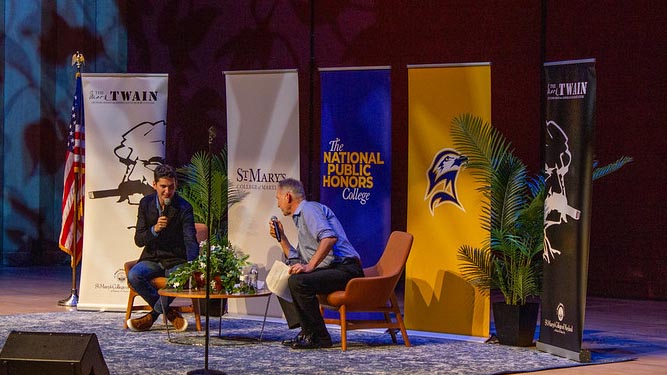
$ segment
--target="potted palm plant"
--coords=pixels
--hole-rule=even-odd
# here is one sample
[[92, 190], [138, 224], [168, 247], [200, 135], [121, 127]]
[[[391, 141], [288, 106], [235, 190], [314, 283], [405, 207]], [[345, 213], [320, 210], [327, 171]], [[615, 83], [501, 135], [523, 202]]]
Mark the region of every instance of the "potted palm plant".
[[[542, 256], [544, 244], [544, 201], [546, 193], [544, 177], [540, 174], [530, 175], [525, 164], [514, 154], [511, 144], [501, 133], [480, 118], [465, 114], [454, 119], [451, 132], [455, 146], [460, 152], [468, 157], [467, 166], [480, 184], [484, 200], [481, 219], [483, 228], [491, 235], [480, 247], [462, 245], [458, 250], [458, 258], [461, 262], [460, 271], [463, 278], [487, 296], [492, 289], [500, 291], [505, 301], [493, 303], [493, 311], [497, 337], [501, 344], [520, 346], [532, 346], [539, 305], [536, 301], [542, 286]], [[615, 162], [593, 171], [593, 180], [617, 170], [633, 159], [623, 156]]]
[[[211, 222], [208, 227], [212, 237], [216, 237], [221, 243], [225, 243], [226, 233], [228, 208], [242, 200], [248, 194], [238, 189], [229, 182], [227, 174], [227, 161], [226, 150], [222, 149], [218, 155], [213, 155], [209, 158], [208, 154], [204, 152], [197, 152], [191, 158], [190, 163], [177, 169], [180, 184], [178, 193], [193, 206], [195, 222], [207, 223], [208, 210], [211, 209]], [[208, 206], [209, 182], [210, 180], [211, 206]]]
[[[195, 222], [207, 223], [212, 247], [216, 244], [228, 244], [227, 233], [227, 218], [228, 208], [244, 199], [247, 193], [238, 189], [228, 180], [227, 171], [227, 156], [225, 147], [216, 155], [210, 155], [206, 152], [201, 151], [194, 154], [189, 163], [177, 169], [180, 184], [178, 193], [192, 205]], [[220, 299], [210, 301], [210, 312], [220, 311]], [[206, 310], [205, 301], [199, 300], [202, 312]], [[210, 208], [210, 223], [208, 221]], [[209, 204], [209, 190], [210, 192], [210, 207]]]

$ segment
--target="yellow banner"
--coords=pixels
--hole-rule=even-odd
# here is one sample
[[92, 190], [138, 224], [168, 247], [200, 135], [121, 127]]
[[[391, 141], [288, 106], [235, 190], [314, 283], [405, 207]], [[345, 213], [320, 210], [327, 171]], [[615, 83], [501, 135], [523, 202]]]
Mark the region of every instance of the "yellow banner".
[[409, 151], [407, 229], [415, 238], [411, 253], [406, 266], [405, 301], [404, 309], [406, 326], [410, 329], [473, 336], [489, 336], [489, 298], [483, 296], [460, 277], [457, 249], [463, 244], [478, 246], [490, 235], [481, 228], [480, 221], [482, 197], [472, 176], [465, 166], [465, 157], [455, 149], [450, 134], [451, 120], [465, 113], [470, 113], [491, 122], [491, 89], [490, 66], [486, 64], [432, 67], [416, 67], [408, 69], [409, 109]]

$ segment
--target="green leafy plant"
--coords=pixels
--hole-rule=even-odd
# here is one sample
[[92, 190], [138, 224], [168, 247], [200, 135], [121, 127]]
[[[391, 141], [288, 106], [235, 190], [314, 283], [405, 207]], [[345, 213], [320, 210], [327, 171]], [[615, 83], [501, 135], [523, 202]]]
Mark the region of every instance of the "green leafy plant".
[[[177, 169], [179, 183], [179, 194], [192, 205], [195, 222], [208, 223], [210, 243], [210, 271], [211, 279], [209, 283], [212, 291], [232, 293], [239, 292], [251, 292], [248, 288], [240, 283], [241, 269], [247, 265], [248, 256], [236, 251], [227, 238], [227, 214], [229, 207], [243, 200], [247, 193], [237, 189], [229, 181], [227, 175], [227, 158], [226, 149], [222, 149], [218, 155], [210, 155], [206, 152], [198, 152], [193, 155], [189, 163]], [[189, 287], [202, 287], [207, 284], [206, 275], [206, 255], [207, 241], [200, 243], [200, 255], [195, 259], [185, 264], [176, 271], [171, 273], [168, 279], [168, 286], [178, 289]]]
[[[211, 281], [209, 284], [211, 288], [211, 292], [230, 293], [244, 292], [247, 293], [252, 291], [245, 287], [241, 280], [242, 269], [249, 264], [247, 260], [249, 256], [241, 253], [236, 249], [227, 241], [225, 240], [220, 243], [216, 241], [212, 241], [210, 252], [210, 269]], [[193, 260], [188, 262], [169, 275], [167, 282], [170, 287], [181, 290], [185, 288], [203, 288], [206, 284], [206, 250], [207, 244], [204, 240], [200, 245], [200, 255]]]
[[[179, 194], [193, 206], [195, 222], [208, 223], [208, 209], [211, 209], [211, 221], [209, 228], [212, 237], [223, 239], [226, 235], [228, 207], [243, 200], [247, 193], [235, 188], [228, 180], [227, 171], [227, 157], [226, 150], [222, 149], [218, 155], [209, 156], [207, 152], [198, 152], [193, 155], [189, 164], [177, 169], [179, 183]], [[211, 191], [211, 199], [209, 208], [209, 180]]]
[[[462, 262], [459, 268], [463, 278], [474, 286], [482, 293], [488, 295], [491, 289], [499, 289], [508, 305], [524, 305], [529, 297], [540, 295], [542, 284], [542, 254], [544, 246], [544, 202], [546, 194], [545, 179], [541, 174], [530, 176], [524, 163], [514, 155], [511, 143], [498, 131], [480, 118], [465, 114], [454, 119], [451, 132], [456, 149], [468, 158], [467, 167], [480, 185], [479, 189], [485, 198], [481, 214], [482, 227], [490, 233], [489, 238], [478, 247], [463, 244], [458, 250], [457, 258]], [[593, 180], [611, 173], [633, 160], [627, 156], [604, 167], [593, 169]]]

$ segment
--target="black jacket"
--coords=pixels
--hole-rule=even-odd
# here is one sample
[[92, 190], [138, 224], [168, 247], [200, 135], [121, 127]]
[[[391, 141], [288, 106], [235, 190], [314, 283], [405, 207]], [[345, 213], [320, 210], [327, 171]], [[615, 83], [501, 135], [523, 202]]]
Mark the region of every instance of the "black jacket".
[[166, 269], [193, 259], [198, 255], [199, 251], [194, 224], [193, 207], [184, 199], [177, 194], [172, 198], [172, 202], [167, 209], [168, 224], [166, 228], [160, 231], [156, 237], [150, 229], [157, 223], [159, 215], [156, 200], [156, 192], [142, 198], [139, 204], [136, 228], [134, 239], [137, 246], [144, 248], [139, 260], [146, 260], [158, 262]]

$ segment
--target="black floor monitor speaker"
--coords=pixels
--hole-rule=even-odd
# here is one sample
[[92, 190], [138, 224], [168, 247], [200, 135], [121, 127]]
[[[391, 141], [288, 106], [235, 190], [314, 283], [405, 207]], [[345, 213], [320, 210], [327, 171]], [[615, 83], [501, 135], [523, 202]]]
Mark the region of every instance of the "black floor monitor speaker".
[[63, 333], [33, 332], [23, 332], [11, 331], [0, 353], [0, 375], [35, 375], [39, 374], [60, 375], [108, 375], [109, 371], [105, 362], [95, 334]]

